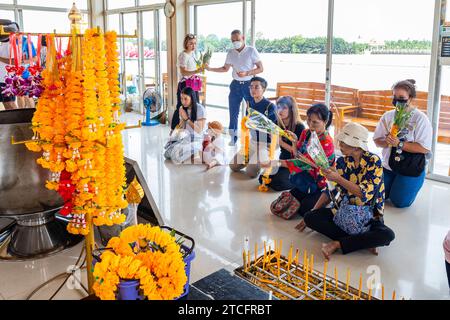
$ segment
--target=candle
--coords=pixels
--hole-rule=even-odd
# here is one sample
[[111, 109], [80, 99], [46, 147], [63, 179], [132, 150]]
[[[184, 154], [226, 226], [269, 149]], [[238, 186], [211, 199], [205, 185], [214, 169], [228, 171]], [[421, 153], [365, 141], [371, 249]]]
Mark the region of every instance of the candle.
[[392, 300], [395, 300], [396, 298], [396, 294], [394, 289], [392, 296]]
[[335, 283], [335, 287], [337, 290], [338, 286], [338, 278], [337, 269], [336, 265], [334, 269]]
[[[306, 272], [305, 275], [305, 289], [304, 287], [305, 294], [307, 293], [308, 289], [308, 272]], [[308, 268], [308, 259], [306, 259], [305, 262], [304, 266], [304, 270], [307, 270]]]
[[278, 251], [278, 260], [280, 258], [282, 251], [282, 239], [280, 239], [280, 241]]
[[309, 266], [310, 266], [309, 269], [312, 275], [314, 264], [314, 256], [315, 255], [311, 254], [311, 260]]
[[382, 300], [384, 300], [384, 296], [385, 292], [384, 289], [384, 285], [382, 285]]
[[244, 271], [247, 271], [247, 267], [246, 258], [245, 250], [243, 250], [243, 261]]
[[304, 272], [308, 269], [305, 269], [306, 264], [307, 260], [307, 253], [305, 249], [304, 253], [303, 262], [303, 270]]
[[251, 258], [251, 254], [249, 250], [248, 253], [248, 263], [247, 261], [248, 265], [248, 268], [250, 268]]
[[358, 294], [358, 298], [362, 297], [361, 296], [362, 284], [362, 273], [360, 273], [359, 286]]
[[263, 264], [263, 270], [265, 270], [266, 254], [267, 253], [266, 246], [266, 241], [264, 241], [264, 249]]
[[368, 296], [368, 300], [371, 300], [372, 290], [371, 286], [369, 289]]
[[347, 271], [346, 286], [346, 293], [348, 293], [349, 289], [350, 272], [350, 271], [349, 267], [348, 269], [347, 267]]
[[277, 252], [277, 242], [274, 238], [274, 250], [276, 254]]
[[297, 247], [296, 251], [295, 260], [296, 265], [298, 265], [299, 259], [299, 250]]
[[323, 300], [327, 299], [326, 298], [326, 281], [327, 269], [327, 265], [328, 261], [326, 259], [324, 264], [323, 281]]
[[255, 249], [254, 258], [255, 256], [254, 262], [255, 267], [256, 265], [257, 257], [258, 247], [257, 243], [255, 243]]
[[293, 245], [292, 243], [291, 244], [288, 257], [288, 269], [290, 269], [290, 266], [292, 262]]

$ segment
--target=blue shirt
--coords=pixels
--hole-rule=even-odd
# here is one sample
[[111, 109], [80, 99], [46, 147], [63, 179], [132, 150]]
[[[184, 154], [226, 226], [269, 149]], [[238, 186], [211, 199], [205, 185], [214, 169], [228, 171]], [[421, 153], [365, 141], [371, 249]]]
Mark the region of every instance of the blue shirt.
[[[23, 36], [22, 39], [22, 53], [25, 54], [26, 58], [27, 59], [31, 59], [28, 57], [29, 53], [28, 46], [27, 37]], [[36, 50], [33, 43], [31, 41], [31, 46], [32, 56], [35, 57], [37, 56]]]
[[[261, 113], [271, 120], [275, 124], [277, 124], [277, 118], [276, 114], [275, 105], [267, 99], [263, 98], [260, 102], [256, 103], [253, 99], [250, 103], [250, 108], [251, 108]], [[271, 141], [270, 135], [265, 133], [254, 130], [250, 130], [251, 139], [258, 142], [260, 141], [264, 142], [265, 140], [269, 144]]]

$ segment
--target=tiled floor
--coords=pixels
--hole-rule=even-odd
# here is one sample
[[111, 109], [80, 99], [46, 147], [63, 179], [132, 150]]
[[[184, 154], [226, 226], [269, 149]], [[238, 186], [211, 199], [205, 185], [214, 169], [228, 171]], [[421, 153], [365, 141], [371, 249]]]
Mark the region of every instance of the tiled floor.
[[[193, 237], [196, 242], [196, 256], [191, 268], [191, 282], [195, 281], [221, 268], [231, 271], [240, 264], [244, 238], [249, 237], [251, 245], [274, 239], [283, 239], [283, 251], [286, 255], [290, 244], [314, 255], [315, 267], [320, 271], [323, 267], [323, 260], [320, 253], [321, 244], [328, 239], [310, 230], [299, 234], [294, 228], [300, 219], [285, 221], [270, 214], [269, 205], [279, 194], [274, 192], [262, 193], [257, 190], [258, 182], [238, 173], [230, 173], [229, 167], [217, 167], [205, 173], [203, 165], [186, 165], [176, 166], [163, 158], [162, 149], [166, 141], [168, 130], [166, 126], [127, 130], [124, 135], [125, 152], [128, 157], [137, 161], [146, 179], [160, 213], [165, 223]], [[385, 285], [386, 295], [390, 297], [392, 291], [396, 290], [397, 298], [416, 299], [450, 299], [445, 271], [442, 241], [450, 226], [450, 211], [447, 205], [450, 194], [450, 185], [427, 180], [413, 206], [407, 209], [397, 209], [387, 205], [384, 221], [396, 232], [396, 238], [389, 247], [379, 248], [379, 256], [374, 256], [367, 252], [357, 252], [347, 255], [336, 253], [328, 265], [328, 271], [337, 268], [340, 280], [345, 281], [347, 268], [351, 270], [351, 285], [358, 287], [360, 273], [362, 274], [364, 287], [367, 280], [375, 278]], [[62, 272], [75, 262], [81, 249], [79, 245], [55, 256], [30, 262], [0, 262], [0, 299], [24, 299], [35, 287]], [[84, 294], [79, 290], [70, 290], [65, 286], [56, 299], [78, 299]], [[47, 299], [63, 280], [58, 280], [35, 295], [33, 299]], [[135, 115], [126, 115], [129, 125], [137, 121]], [[382, 291], [378, 288], [373, 295], [380, 296]], [[85, 273], [81, 271], [81, 278], [85, 281]], [[230, 148], [229, 155], [234, 154]]]

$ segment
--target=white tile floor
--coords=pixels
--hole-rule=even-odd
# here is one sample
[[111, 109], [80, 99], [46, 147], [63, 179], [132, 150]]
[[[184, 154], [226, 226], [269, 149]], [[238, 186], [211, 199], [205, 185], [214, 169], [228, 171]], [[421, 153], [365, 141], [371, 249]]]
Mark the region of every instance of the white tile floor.
[[[288, 245], [292, 243], [301, 250], [305, 249], [314, 256], [315, 266], [320, 271], [323, 267], [323, 260], [320, 253], [321, 242], [329, 240], [314, 232], [297, 233], [294, 228], [300, 219], [285, 221], [270, 214], [269, 205], [279, 194], [274, 192], [262, 193], [257, 190], [257, 181], [248, 179], [241, 174], [231, 173], [228, 167], [219, 167], [205, 173], [203, 165], [188, 165], [176, 166], [164, 159], [162, 152], [168, 133], [168, 127], [161, 126], [127, 130], [124, 135], [125, 152], [128, 157], [137, 161], [146, 179], [160, 213], [165, 223], [193, 237], [196, 242], [196, 256], [191, 268], [191, 283], [221, 268], [231, 271], [241, 264], [241, 255], [244, 237], [249, 236], [251, 245], [282, 238], [284, 245], [283, 252], [287, 255]], [[450, 227], [450, 211], [446, 204], [450, 195], [450, 185], [427, 180], [413, 206], [407, 209], [397, 209], [387, 205], [384, 221], [396, 232], [396, 238], [389, 247], [379, 248], [379, 256], [374, 256], [367, 252], [357, 252], [347, 255], [336, 253], [328, 265], [328, 270], [333, 270], [336, 265], [341, 280], [345, 281], [346, 269], [351, 269], [351, 285], [358, 287], [360, 273], [363, 277], [363, 285], [375, 275], [386, 287], [386, 296], [390, 296], [392, 290], [396, 290], [397, 297], [416, 299], [450, 299], [445, 271], [442, 241]], [[0, 299], [23, 299], [36, 287], [57, 274], [65, 271], [67, 267], [75, 262], [81, 249], [81, 244], [55, 256], [30, 262], [0, 262]], [[84, 295], [80, 290], [70, 290], [65, 286], [56, 299], [78, 299]], [[33, 299], [47, 299], [63, 280], [58, 280], [39, 292]], [[136, 116], [127, 114], [126, 118], [129, 124], [136, 122]], [[373, 295], [380, 296], [382, 290], [377, 290]], [[86, 275], [82, 271], [81, 276], [85, 284]]]

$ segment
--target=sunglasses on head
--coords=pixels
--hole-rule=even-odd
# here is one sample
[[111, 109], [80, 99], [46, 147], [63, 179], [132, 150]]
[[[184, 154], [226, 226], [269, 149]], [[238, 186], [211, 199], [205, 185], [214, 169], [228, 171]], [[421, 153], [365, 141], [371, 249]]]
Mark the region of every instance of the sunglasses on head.
[[187, 38], [192, 39], [196, 39], [196, 35], [193, 34], [189, 34], [188, 33]]

